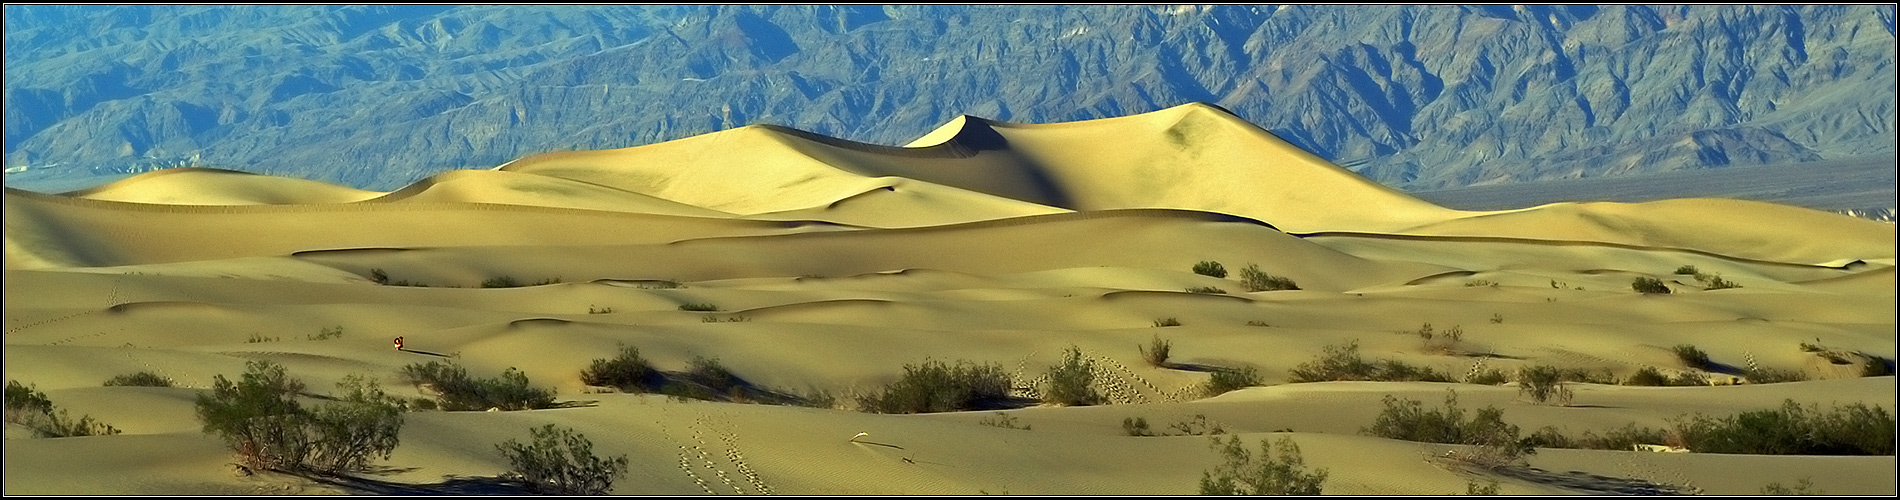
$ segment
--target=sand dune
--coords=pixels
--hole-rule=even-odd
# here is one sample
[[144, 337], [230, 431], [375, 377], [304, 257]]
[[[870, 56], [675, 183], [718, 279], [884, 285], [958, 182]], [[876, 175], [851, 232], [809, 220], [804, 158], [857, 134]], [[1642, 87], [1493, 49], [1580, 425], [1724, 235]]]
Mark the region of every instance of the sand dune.
[[[1795, 402], [1896, 407], [1894, 376], [1863, 377], [1861, 359], [1897, 357], [1893, 226], [1790, 207], [1726, 200], [1559, 204], [1493, 213], [1439, 208], [1355, 176], [1211, 105], [1188, 105], [1140, 115], [1062, 124], [1011, 124], [963, 116], [903, 147], [862, 144], [781, 127], [754, 126], [630, 149], [539, 154], [490, 170], [443, 173], [389, 194], [221, 170], [168, 170], [60, 196], [5, 190], [5, 375], [35, 387], [74, 416], [88, 415], [123, 431], [113, 436], [37, 438], [22, 424], [8, 423], [4, 461], [6, 494], [521, 493], [494, 479], [511, 466], [493, 446], [547, 422], [579, 430], [601, 455], [629, 457], [630, 472], [613, 486], [617, 494], [1186, 494], [1220, 461], [1206, 436], [1129, 437], [1123, 419], [1142, 417], [1164, 433], [1197, 417], [1247, 441], [1295, 440], [1309, 468], [1328, 470], [1325, 494], [1438, 495], [1497, 480], [1503, 494], [1759, 493], [1764, 485], [1808, 480], [1829, 494], [1895, 495], [1894, 456], [1792, 456], [1544, 448], [1515, 467], [1471, 468], [1438, 458], [1459, 446], [1367, 436], [1388, 395], [1437, 405], [1453, 389], [1467, 410], [1494, 405], [1526, 433], [1548, 426], [1570, 436], [1634, 425], [1662, 427], [1683, 414], [1730, 415]], [[235, 378], [254, 360], [279, 362], [321, 396], [352, 375], [370, 376], [405, 400], [430, 394], [400, 380], [408, 365], [449, 360], [482, 378], [517, 368], [564, 407], [525, 411], [409, 411], [387, 471], [332, 483], [273, 473], [233, 475], [231, 451], [196, 420], [195, 401], [220, 376]], [[1623, 380], [1645, 369], [1710, 381], [1710, 386], [1640, 387], [1573, 381], [1571, 404], [1535, 403], [1512, 386], [1433, 382], [1294, 382], [1293, 370], [1350, 344], [1367, 360], [1401, 362], [1468, 380], [1468, 375], [1549, 366]], [[579, 372], [631, 345], [660, 370], [679, 371], [710, 357], [753, 386], [783, 394], [835, 396], [831, 408], [669, 398], [586, 386]], [[1017, 400], [990, 410], [893, 416], [858, 411], [854, 402], [926, 360], [994, 363], [1010, 376]], [[1089, 359], [1101, 404], [1070, 407], [1034, 402], [1069, 348]], [[1217, 395], [1203, 391], [1214, 369], [1255, 368], [1262, 385]], [[1739, 380], [1750, 365], [1803, 374], [1807, 381], [1757, 384]], [[175, 387], [103, 386], [111, 377], [144, 371], [174, 380]], [[1297, 283], [1298, 290], [1249, 291], [1248, 267]], [[1159, 338], [1172, 343], [1168, 366], [1148, 365], [1137, 348]], [[1682, 343], [1704, 350], [1712, 364], [1690, 368], [1675, 353]], [[1636, 278], [1662, 279], [1672, 294], [1637, 294]], [[1193, 272], [1203, 260], [1222, 263], [1225, 278]], [[1720, 289], [1705, 279], [1717, 275], [1742, 286]]]
[[222, 169], [185, 167], [148, 172], [97, 187], [66, 193], [65, 196], [106, 201], [176, 205], [280, 205], [346, 203], [375, 198], [379, 193], [301, 179], [262, 175]]

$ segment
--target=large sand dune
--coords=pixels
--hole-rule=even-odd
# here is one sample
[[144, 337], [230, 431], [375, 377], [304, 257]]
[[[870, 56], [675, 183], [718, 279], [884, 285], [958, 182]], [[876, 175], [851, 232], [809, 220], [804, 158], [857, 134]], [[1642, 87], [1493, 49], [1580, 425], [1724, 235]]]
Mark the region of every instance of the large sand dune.
[[[517, 491], [492, 479], [510, 467], [493, 446], [546, 422], [582, 431], [601, 455], [627, 455], [631, 472], [613, 486], [621, 494], [1188, 494], [1220, 460], [1204, 436], [1128, 437], [1122, 421], [1142, 416], [1160, 430], [1198, 415], [1249, 441], [1287, 436], [1299, 444], [1309, 468], [1327, 468], [1326, 494], [1449, 494], [1496, 479], [1505, 494], [1684, 492], [1751, 495], [1767, 484], [1808, 480], [1830, 494], [1895, 495], [1895, 457], [1751, 455], [1544, 448], [1521, 466], [1486, 470], [1436, 458], [1457, 446], [1366, 436], [1389, 394], [1436, 405], [1450, 388], [1467, 408], [1495, 405], [1519, 428], [1602, 432], [1629, 424], [1662, 427], [1681, 414], [1727, 415], [1795, 402], [1896, 407], [1894, 377], [1869, 377], [1800, 348], [1803, 343], [1889, 360], [1897, 356], [1893, 226], [1769, 203], [1709, 199], [1547, 205], [1491, 213], [1443, 209], [1351, 174], [1213, 106], [1189, 105], [1135, 116], [1035, 126], [961, 117], [903, 147], [862, 144], [779, 127], [753, 126], [629, 149], [538, 154], [491, 170], [448, 172], [387, 194], [277, 177], [198, 169], [149, 173], [64, 196], [5, 190], [5, 377], [34, 385], [59, 407], [118, 427], [120, 435], [44, 439], [8, 423], [4, 452], [6, 494], [472, 493]], [[370, 376], [404, 399], [426, 394], [397, 378], [405, 365], [448, 359], [485, 378], [514, 367], [567, 403], [557, 409], [492, 412], [411, 411], [386, 471], [336, 483], [271, 473], [234, 477], [231, 451], [201, 428], [193, 404], [218, 375], [236, 379], [251, 359], [279, 362], [321, 395], [352, 374]], [[1512, 386], [1422, 382], [1292, 382], [1291, 370], [1349, 342], [1366, 358], [1400, 361], [1456, 375], [1550, 365], [1625, 378], [1646, 367], [1703, 377], [1710, 386], [1645, 387], [1573, 382], [1570, 406], [1533, 403]], [[578, 373], [626, 344], [663, 370], [682, 370], [697, 357], [715, 358], [748, 383], [788, 393], [839, 395], [834, 408], [675, 399], [585, 386]], [[856, 411], [854, 399], [927, 359], [1000, 364], [1023, 398], [997, 410], [890, 416]], [[1073, 345], [1091, 362], [1103, 405], [1069, 407], [1033, 402], [1048, 369]], [[1199, 390], [1213, 368], [1255, 367], [1264, 385], [1213, 396]], [[1729, 385], [1747, 364], [1804, 373], [1806, 382]], [[1297, 282], [1299, 290], [1249, 291], [1238, 278], [1247, 266]], [[103, 387], [105, 379], [142, 370], [170, 377], [177, 387]], [[1136, 349], [1157, 336], [1173, 343], [1171, 366], [1149, 366]], [[1431, 348], [1412, 332], [1427, 324], [1463, 332], [1456, 344]], [[1671, 348], [1695, 344], [1717, 364], [1706, 372], [1682, 365]], [[1742, 285], [1722, 290], [1678, 269], [1685, 265]], [[1658, 277], [1674, 294], [1640, 295], [1631, 282]], [[1191, 272], [1206, 259], [1224, 263], [1226, 279]], [[997, 427], [998, 410], [1029, 430]]]

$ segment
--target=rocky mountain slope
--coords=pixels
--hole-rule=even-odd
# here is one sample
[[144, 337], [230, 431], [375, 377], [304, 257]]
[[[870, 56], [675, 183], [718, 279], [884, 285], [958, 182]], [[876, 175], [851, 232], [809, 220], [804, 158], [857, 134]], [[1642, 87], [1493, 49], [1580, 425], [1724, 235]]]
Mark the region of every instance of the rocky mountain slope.
[[5, 7], [4, 151], [10, 180], [28, 170], [40, 177], [129, 172], [178, 165], [202, 165], [294, 176], [387, 190], [451, 168], [486, 168], [538, 152], [645, 145], [750, 124], [780, 125], [862, 142], [900, 146], [964, 114], [1008, 122], [1043, 123], [1128, 115], [1199, 101], [1218, 105], [1302, 148], [1390, 186], [1435, 189], [1731, 166], [1840, 160], [1893, 154], [1895, 146], [1895, 6], [1177, 6], [327, 6], [10, 6]]

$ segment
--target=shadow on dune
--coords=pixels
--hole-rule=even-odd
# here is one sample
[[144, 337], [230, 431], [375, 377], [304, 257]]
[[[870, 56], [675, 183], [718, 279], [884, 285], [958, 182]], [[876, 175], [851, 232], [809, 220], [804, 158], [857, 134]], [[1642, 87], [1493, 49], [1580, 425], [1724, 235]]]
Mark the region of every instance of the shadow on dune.
[[333, 477], [317, 475], [294, 474], [307, 480], [341, 489], [353, 494], [402, 495], [531, 495], [537, 492], [528, 485], [519, 481], [499, 477], [477, 476], [447, 476], [443, 482], [417, 484], [393, 482], [354, 476]]
[[449, 358], [450, 356], [438, 353], [433, 352], [414, 349], [409, 349], [405, 348], [400, 350], [403, 352], [427, 355], [445, 358]]
[[1526, 481], [1558, 487], [1591, 494], [1634, 495], [1676, 495], [1695, 494], [1698, 492], [1675, 485], [1654, 483], [1637, 479], [1605, 476], [1576, 471], [1557, 473], [1533, 467], [1507, 467], [1491, 469], [1498, 474]]

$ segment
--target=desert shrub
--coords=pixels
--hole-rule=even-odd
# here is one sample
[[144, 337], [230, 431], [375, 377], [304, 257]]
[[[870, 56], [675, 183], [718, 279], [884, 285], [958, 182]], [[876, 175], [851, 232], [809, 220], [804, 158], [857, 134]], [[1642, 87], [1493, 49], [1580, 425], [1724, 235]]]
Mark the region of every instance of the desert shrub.
[[1877, 356], [1866, 355], [1862, 367], [1861, 376], [1866, 377], [1891, 376], [1895, 374], [1894, 368], [1891, 361]]
[[1290, 370], [1290, 382], [1311, 382], [1353, 380], [1369, 380], [1374, 376], [1376, 368], [1373, 364], [1364, 360], [1359, 354], [1357, 340], [1343, 345], [1330, 345], [1323, 347], [1324, 354], [1318, 359], [1301, 364]]
[[825, 409], [834, 409], [837, 405], [837, 397], [829, 391], [814, 388], [809, 390], [804, 393], [794, 395], [791, 399], [791, 403], [800, 406]]
[[1500, 483], [1494, 479], [1483, 485], [1473, 481], [1467, 481], [1467, 483], [1465, 495], [1500, 495]]
[[1266, 274], [1256, 265], [1250, 264], [1245, 268], [1241, 270], [1241, 283], [1250, 291], [1300, 290], [1293, 280], [1283, 277]]
[[1138, 350], [1145, 361], [1152, 366], [1159, 367], [1164, 367], [1168, 366], [1167, 362], [1170, 357], [1171, 349], [1171, 342], [1163, 340], [1156, 335], [1146, 347], [1138, 346]]
[[511, 276], [501, 276], [485, 280], [481, 284], [481, 288], [507, 288], [524, 286]]
[[1257, 386], [1262, 383], [1262, 379], [1255, 367], [1242, 367], [1240, 368], [1222, 368], [1213, 370], [1209, 379], [1203, 386], [1203, 393], [1209, 397], [1252, 386]]
[[614, 309], [611, 307], [597, 307], [590, 304], [588, 314], [608, 314], [614, 312]]
[[1644, 366], [1624, 381], [1624, 385], [1639, 386], [1662, 386], [1669, 385], [1670, 379], [1653, 367]]
[[247, 339], [247, 343], [259, 343], [280, 341], [280, 337], [273, 337], [265, 336], [259, 333], [253, 332]]
[[439, 409], [439, 405], [435, 399], [423, 397], [415, 397], [409, 403], [409, 407], [415, 410], [422, 411], [431, 411]]
[[1790, 496], [1795, 495], [1826, 495], [1825, 492], [1815, 487], [1810, 479], [1804, 477], [1796, 482], [1793, 488], [1786, 487], [1779, 482], [1774, 482], [1764, 486], [1759, 492], [1763, 495]]
[[687, 375], [690, 380], [704, 385], [717, 392], [729, 392], [736, 388], [743, 388], [744, 383], [742, 379], [722, 365], [716, 358], [708, 358], [697, 356], [689, 364]]
[[1518, 378], [1520, 395], [1528, 395], [1534, 402], [1545, 403], [1556, 397], [1560, 403], [1568, 404], [1568, 390], [1562, 386], [1561, 370], [1545, 364], [1521, 369]]
[[384, 270], [380, 268], [374, 268], [370, 270], [370, 278], [374, 283], [385, 285], [389, 284], [390, 278]]
[[1437, 382], [1453, 382], [1452, 378], [1447, 374], [1430, 367], [1413, 365], [1395, 360], [1381, 360], [1376, 365], [1376, 372], [1371, 380], [1386, 381], [1414, 381]]
[[1805, 381], [1808, 377], [1802, 371], [1780, 369], [1768, 367], [1756, 367], [1758, 368], [1744, 370], [1744, 378], [1749, 382], [1755, 384], [1780, 383]]
[[1676, 270], [1674, 274], [1683, 275], [1697, 275], [1701, 274], [1697, 268], [1692, 265], [1683, 265]]
[[88, 415], [81, 416], [78, 420], [72, 420], [66, 410], [56, 408], [47, 396], [30, 386], [23, 385], [14, 380], [8, 380], [4, 393], [5, 421], [22, 425], [33, 430], [36, 437], [50, 438], [120, 434], [120, 430], [104, 423], [95, 421]]
[[1225, 294], [1228, 292], [1218, 287], [1206, 286], [1204, 287], [1189, 287], [1184, 290], [1190, 293], [1207, 294]]
[[1160, 318], [1153, 321], [1153, 327], [1169, 327], [1180, 326], [1183, 324], [1176, 319], [1177, 318], [1170, 317], [1166, 318]]
[[398, 444], [399, 430], [403, 423], [401, 403], [385, 394], [377, 385], [354, 375], [337, 384], [343, 395], [312, 410], [305, 408], [294, 398], [305, 388], [302, 382], [288, 375], [283, 366], [266, 361], [251, 361], [238, 383], [216, 375], [211, 394], [199, 394], [194, 409], [206, 432], [216, 434], [237, 453], [242, 464], [260, 470], [305, 471], [331, 474], [365, 470], [371, 457], [387, 458]]
[[591, 440], [571, 429], [547, 424], [530, 430], [532, 442], [523, 444], [511, 439], [495, 446], [512, 465], [508, 475], [519, 479], [543, 493], [567, 495], [603, 495], [611, 492], [613, 482], [629, 472], [628, 458], [624, 455], [606, 460], [593, 453]]
[[1183, 435], [1195, 436], [1206, 435], [1220, 435], [1226, 433], [1223, 427], [1217, 423], [1210, 421], [1204, 414], [1196, 414], [1191, 419], [1171, 424], [1170, 427]]
[[1833, 407], [1831, 412], [1822, 412], [1816, 404], [1804, 407], [1789, 398], [1778, 408], [1745, 412], [1719, 419], [1704, 415], [1684, 416], [1673, 420], [1675, 433], [1694, 451], [1708, 453], [1839, 455], [1867, 455], [1890, 456], [1895, 454], [1895, 417], [1884, 408], [1857, 403]]
[[1710, 360], [1706, 353], [1694, 346], [1689, 344], [1680, 344], [1673, 347], [1672, 350], [1678, 359], [1689, 368], [1705, 369], [1710, 366]]
[[1732, 281], [1725, 280], [1718, 275], [1708, 276], [1704, 276], [1698, 275], [1698, 278], [1706, 284], [1705, 289], [1710, 290], [1734, 288], [1741, 288], [1742, 286]]
[[103, 386], [132, 386], [155, 387], [173, 387], [173, 381], [166, 377], [147, 371], [134, 372], [136, 373], [118, 375], [104, 382]]
[[301, 381], [290, 377], [283, 366], [267, 361], [252, 361], [247, 363], [247, 370], [236, 383], [219, 374], [215, 378], [211, 394], [199, 393], [195, 405], [196, 415], [203, 424], [204, 432], [217, 434], [237, 453], [242, 464], [255, 469], [280, 470], [295, 470], [309, 454], [309, 434], [306, 430], [309, 414], [295, 398], [305, 388]]
[[634, 392], [648, 391], [657, 387], [659, 374], [640, 354], [637, 347], [620, 344], [618, 356], [610, 359], [595, 359], [588, 368], [582, 371], [581, 379], [586, 385], [614, 387], [623, 391]]
[[403, 405], [396, 399], [388, 395], [374, 382], [352, 374], [337, 385], [342, 395], [336, 401], [318, 406], [309, 419], [310, 431], [314, 432], [312, 448], [303, 466], [317, 471], [334, 473], [367, 470], [371, 456], [387, 460], [399, 442], [399, 431], [403, 424]]
[[971, 410], [987, 403], [1007, 398], [1011, 389], [1010, 380], [1000, 365], [994, 363], [982, 365], [960, 359], [954, 367], [935, 360], [927, 360], [919, 365], [906, 365], [902, 376], [896, 381], [873, 393], [861, 395], [857, 398], [860, 410], [878, 413], [920, 413]]
[[1490, 286], [1494, 287], [1498, 285], [1498, 283], [1487, 280], [1478, 280], [1466, 281], [1463, 286], [1470, 287], [1475, 287]]
[[321, 329], [319, 333], [307, 335], [307, 340], [325, 340], [340, 337], [343, 332], [343, 326], [335, 326]]
[[1145, 417], [1130, 417], [1123, 420], [1122, 425], [1125, 433], [1130, 436], [1143, 437], [1157, 436], [1151, 429]]
[[679, 305], [679, 309], [683, 311], [706, 312], [715, 312], [720, 310], [716, 305], [709, 303], [688, 303]]
[[1469, 375], [1463, 382], [1468, 384], [1491, 385], [1501, 385], [1507, 382], [1509, 378], [1501, 371], [1495, 368], [1478, 371]]
[[1243, 446], [1237, 435], [1224, 442], [1217, 438], [1212, 438], [1213, 446], [1226, 460], [1213, 470], [1204, 473], [1199, 490], [1201, 495], [1319, 495], [1329, 472], [1325, 468], [1307, 473], [1298, 446], [1289, 438], [1283, 437], [1278, 441], [1279, 455], [1275, 457], [1274, 446], [1263, 439], [1260, 443], [1260, 451], [1257, 458]]
[[996, 417], [983, 419], [979, 423], [983, 425], [1007, 429], [1032, 430], [1031, 426], [1024, 424], [1020, 425], [1020, 420], [1004, 412], [998, 411]]
[[1452, 382], [1449, 376], [1432, 368], [1410, 365], [1396, 360], [1368, 361], [1359, 356], [1357, 341], [1352, 341], [1342, 345], [1328, 345], [1323, 348], [1324, 354], [1318, 359], [1301, 364], [1290, 370], [1290, 381], [1294, 383], [1332, 381], [1417, 381]]
[[1658, 279], [1647, 277], [1638, 277], [1633, 280], [1632, 287], [1637, 292], [1648, 294], [1669, 294], [1670, 290], [1665, 283]]
[[526, 375], [511, 366], [495, 379], [475, 379], [468, 376], [465, 369], [452, 363], [431, 361], [407, 365], [403, 370], [405, 378], [412, 383], [431, 385], [438, 394], [440, 408], [449, 411], [478, 411], [493, 408], [510, 411], [553, 407], [554, 402], [553, 393], [549, 390], [532, 387]]
[[1049, 368], [1047, 373], [1048, 383], [1043, 395], [1044, 401], [1070, 406], [1098, 404], [1102, 398], [1093, 386], [1093, 361], [1084, 358], [1079, 348], [1073, 346], [1066, 351], [1062, 362]]
[[1422, 442], [1509, 447], [1522, 447], [1518, 427], [1501, 421], [1502, 410], [1490, 405], [1480, 410], [1468, 420], [1464, 410], [1458, 406], [1456, 391], [1447, 390], [1444, 407], [1440, 409], [1424, 410], [1421, 401], [1386, 396], [1383, 401], [1385, 407], [1377, 417], [1371, 427], [1362, 429], [1362, 433], [1386, 438]]
[[1255, 320], [1250, 320], [1247, 324], [1248, 326], [1265, 327], [1270, 327], [1271, 325], [1263, 321]]
[[53, 406], [48, 397], [44, 394], [29, 386], [23, 385], [16, 380], [9, 380], [4, 390], [5, 422], [21, 423], [30, 415], [36, 413], [49, 413], [53, 410]]
[[1626, 424], [1620, 428], [1612, 429], [1600, 436], [1591, 431], [1585, 431], [1572, 447], [1590, 449], [1615, 450], [1630, 450], [1635, 444], [1662, 444], [1671, 441], [1668, 432], [1662, 429], [1639, 427], [1632, 422]]
[[1218, 278], [1225, 278], [1228, 274], [1223, 265], [1218, 262], [1212, 261], [1201, 261], [1193, 266], [1192, 271], [1197, 274]]

